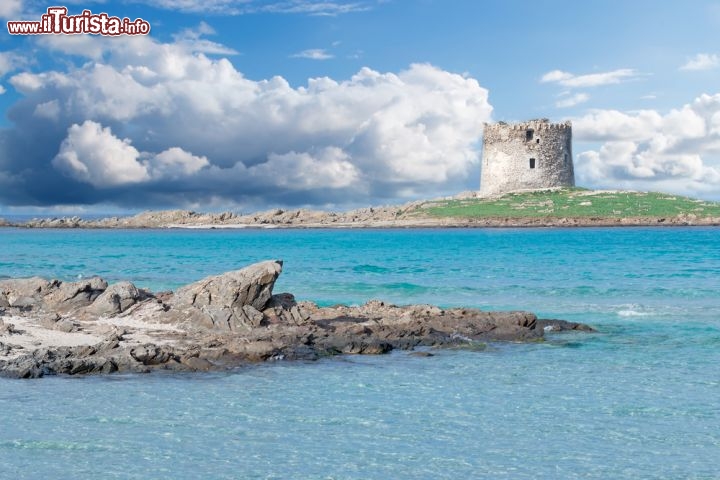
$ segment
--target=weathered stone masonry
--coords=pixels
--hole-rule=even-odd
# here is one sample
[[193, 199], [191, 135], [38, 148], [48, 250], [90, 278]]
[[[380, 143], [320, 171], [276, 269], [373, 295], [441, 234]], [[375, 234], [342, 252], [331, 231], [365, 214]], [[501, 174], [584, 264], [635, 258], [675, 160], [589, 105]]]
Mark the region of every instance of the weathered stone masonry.
[[484, 134], [480, 192], [483, 195], [496, 195], [512, 191], [570, 186], [575, 185], [572, 152], [572, 130], [571, 123], [554, 124], [545, 119], [540, 119], [517, 124], [508, 124], [504, 122], [493, 124], [485, 124]]

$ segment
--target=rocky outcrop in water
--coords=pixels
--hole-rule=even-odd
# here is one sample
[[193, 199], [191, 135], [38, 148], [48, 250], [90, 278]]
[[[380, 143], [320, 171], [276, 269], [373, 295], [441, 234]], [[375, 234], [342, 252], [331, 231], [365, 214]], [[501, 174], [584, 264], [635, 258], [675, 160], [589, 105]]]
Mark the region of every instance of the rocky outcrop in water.
[[375, 301], [356, 307], [345, 306], [319, 307], [311, 302], [299, 302], [289, 293], [273, 294], [273, 287], [282, 269], [281, 261], [264, 261], [236, 271], [210, 277], [178, 289], [175, 293], [153, 294], [124, 281], [111, 285], [98, 277], [72, 283], [38, 278], [0, 280], [0, 373], [11, 377], [27, 378], [53, 374], [108, 373], [119, 371], [146, 372], [154, 370], [197, 371], [224, 369], [255, 362], [273, 360], [312, 360], [339, 354], [383, 354], [395, 349], [413, 350], [422, 347], [448, 347], [482, 349], [487, 341], [541, 341], [546, 331], [593, 330], [585, 325], [557, 320], [539, 320], [530, 312], [489, 312], [476, 309], [457, 308], [444, 310], [432, 305], [397, 306]]
[[281, 272], [282, 264], [276, 261], [268, 261], [255, 264], [240, 270], [210, 277], [179, 289], [167, 302], [170, 308], [165, 316], [172, 320], [165, 320], [192, 328], [210, 329], [230, 332], [243, 331], [260, 326], [264, 318], [261, 312], [271, 299], [273, 286]]

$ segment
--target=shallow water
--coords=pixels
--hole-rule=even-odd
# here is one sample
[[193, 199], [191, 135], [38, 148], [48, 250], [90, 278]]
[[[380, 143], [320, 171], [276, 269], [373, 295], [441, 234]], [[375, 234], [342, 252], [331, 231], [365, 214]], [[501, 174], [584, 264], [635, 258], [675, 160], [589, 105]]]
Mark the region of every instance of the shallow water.
[[331, 478], [719, 478], [720, 438], [720, 243], [715, 229], [615, 229], [480, 230], [247, 231], [69, 231], [0, 229], [0, 276], [42, 275], [69, 279], [98, 274], [111, 280], [128, 279], [153, 290], [167, 289], [262, 259], [281, 258], [286, 262], [276, 289], [324, 304], [358, 303], [377, 297], [397, 303], [423, 303], [531, 310], [544, 316], [590, 322], [600, 333], [558, 335], [541, 344], [495, 344], [480, 352], [436, 351], [432, 358], [414, 358], [401, 351], [382, 357], [344, 357], [312, 363], [274, 363], [217, 375], [141, 375], [75, 378], [61, 377], [28, 381], [0, 380], [0, 478], [47, 478]]

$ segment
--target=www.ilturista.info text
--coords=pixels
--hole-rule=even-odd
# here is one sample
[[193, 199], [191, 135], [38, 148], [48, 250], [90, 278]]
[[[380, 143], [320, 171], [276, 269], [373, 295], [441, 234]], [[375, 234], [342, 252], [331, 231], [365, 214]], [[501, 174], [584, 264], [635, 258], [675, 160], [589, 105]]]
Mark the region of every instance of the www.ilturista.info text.
[[150, 23], [140, 18], [131, 21], [129, 18], [121, 18], [104, 13], [94, 14], [89, 10], [84, 10], [80, 15], [68, 15], [67, 7], [49, 7], [46, 14], [42, 15], [40, 21], [7, 21], [8, 32], [12, 35], [73, 34], [115, 35], [147, 35], [150, 31]]

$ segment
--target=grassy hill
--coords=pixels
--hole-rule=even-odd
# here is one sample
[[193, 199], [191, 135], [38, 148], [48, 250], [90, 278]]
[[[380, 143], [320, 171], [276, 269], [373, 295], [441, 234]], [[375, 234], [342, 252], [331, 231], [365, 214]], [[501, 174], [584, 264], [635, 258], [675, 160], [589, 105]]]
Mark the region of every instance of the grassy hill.
[[720, 203], [700, 200], [671, 194], [621, 191], [596, 191], [577, 188], [568, 189], [514, 193], [495, 198], [476, 198], [429, 201], [422, 205], [423, 213], [434, 217], [474, 218], [539, 218], [543, 217], [564, 218], [578, 218], [601, 217], [611, 218], [644, 217], [673, 217], [692, 214], [698, 217], [720, 217]]

